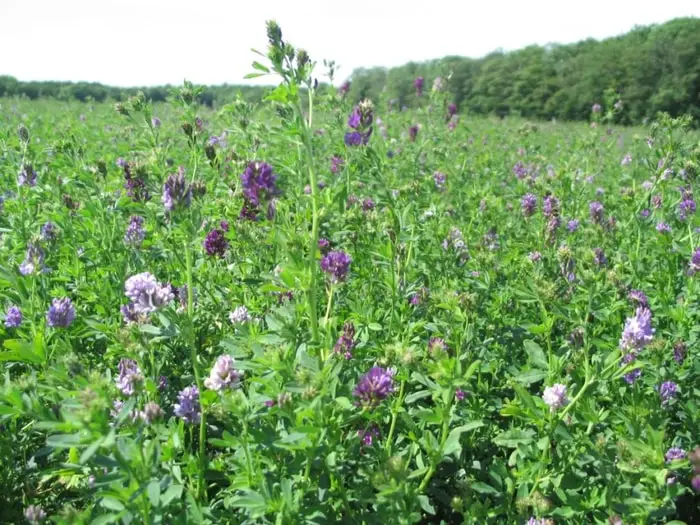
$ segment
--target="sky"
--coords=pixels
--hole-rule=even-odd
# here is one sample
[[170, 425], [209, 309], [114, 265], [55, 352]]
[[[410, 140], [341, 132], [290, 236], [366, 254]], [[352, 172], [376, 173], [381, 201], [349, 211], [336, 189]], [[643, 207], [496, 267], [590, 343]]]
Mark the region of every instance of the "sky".
[[[181, 83], [184, 78], [200, 84], [243, 83], [252, 61], [257, 59], [250, 48], [266, 49], [265, 20], [274, 19], [281, 25], [284, 39], [307, 50], [312, 59], [318, 61], [317, 75], [322, 77], [322, 59], [333, 59], [341, 66], [338, 75], [340, 82], [358, 67], [393, 66], [451, 55], [479, 57], [497, 49], [514, 50], [531, 44], [570, 43], [591, 37], [598, 39], [621, 34], [636, 26], [662, 22], [682, 16], [700, 16], [700, 0], [589, 0], [581, 2], [566, 0], [423, 0], [355, 0], [349, 1], [327, 0], [199, 0], [0, 0], [0, 75], [7, 74], [22, 80], [53, 80], [92, 81], [115, 86], [145, 86]], [[277, 80], [258, 78], [247, 83], [269, 83]]]

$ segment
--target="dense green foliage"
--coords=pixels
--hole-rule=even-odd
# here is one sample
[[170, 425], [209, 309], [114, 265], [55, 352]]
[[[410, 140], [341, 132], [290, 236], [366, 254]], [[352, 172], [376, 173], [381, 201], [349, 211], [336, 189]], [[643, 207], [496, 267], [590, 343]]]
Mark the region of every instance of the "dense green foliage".
[[[611, 125], [626, 109], [597, 117], [595, 125], [547, 122], [538, 126], [519, 118], [444, 118], [450, 93], [428, 92], [407, 112], [358, 104], [332, 91], [313, 89], [312, 64], [269, 24], [267, 57], [253, 66], [259, 74], [275, 73], [282, 81], [260, 106], [239, 99], [217, 111], [199, 104], [201, 89], [186, 83], [165, 104], [137, 95], [119, 104], [14, 100], [0, 102], [0, 371], [0, 523], [118, 524], [523, 524], [674, 525], [699, 523], [700, 491], [700, 218], [695, 205], [700, 173], [700, 141], [685, 119], [662, 115], [646, 128]], [[267, 162], [278, 178], [261, 177]]]
[[375, 101], [385, 86], [389, 97], [399, 105], [415, 106], [416, 99], [411, 82], [416, 76], [424, 76], [428, 87], [437, 76], [445, 78], [451, 74], [449, 89], [460, 110], [478, 114], [517, 115], [541, 119], [587, 120], [594, 102], [610, 106], [618, 99], [622, 100], [626, 109], [621, 123], [639, 123], [661, 111], [677, 116], [689, 114], [700, 118], [700, 18], [675, 19], [665, 24], [637, 28], [621, 36], [600, 41], [590, 40], [568, 45], [534, 46], [511, 52], [496, 52], [480, 59], [450, 57], [426, 63], [413, 63], [397, 68], [362, 69], [353, 72], [351, 93], [355, 99], [369, 97]]

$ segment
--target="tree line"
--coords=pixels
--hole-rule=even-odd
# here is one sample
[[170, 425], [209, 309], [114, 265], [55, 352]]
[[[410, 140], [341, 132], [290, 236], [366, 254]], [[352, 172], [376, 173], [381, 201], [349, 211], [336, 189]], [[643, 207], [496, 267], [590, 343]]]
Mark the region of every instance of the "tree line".
[[[623, 35], [599, 41], [592, 39], [565, 45], [531, 46], [511, 52], [497, 51], [478, 59], [454, 56], [421, 63], [410, 63], [394, 68], [360, 68], [352, 72], [348, 96], [357, 101], [367, 97], [375, 101], [385, 100], [395, 107], [415, 107], [424, 103], [424, 97], [417, 94], [414, 82], [417, 77], [424, 77], [427, 91], [438, 77], [460, 111], [477, 114], [516, 115], [539, 119], [585, 120], [590, 117], [592, 105], [598, 103], [608, 110], [619, 100], [622, 110], [615, 112], [615, 119], [624, 124], [638, 123], [662, 110], [674, 116], [689, 114], [700, 121], [700, 18], [679, 18], [660, 25], [637, 27]], [[122, 88], [83, 82], [23, 82], [9, 76], [0, 76], [0, 97], [23, 96], [32, 99], [47, 97], [63, 100], [98, 101], [121, 101], [141, 91], [154, 102], [168, 98], [172, 86]], [[231, 102], [239, 92], [247, 102], [258, 102], [270, 90], [269, 86], [225, 85], [209, 86], [200, 96], [200, 102], [210, 107]]]

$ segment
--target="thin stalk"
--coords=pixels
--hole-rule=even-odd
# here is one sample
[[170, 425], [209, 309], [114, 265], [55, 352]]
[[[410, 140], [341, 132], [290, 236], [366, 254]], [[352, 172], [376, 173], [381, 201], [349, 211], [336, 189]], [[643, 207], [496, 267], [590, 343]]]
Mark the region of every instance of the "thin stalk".
[[[184, 246], [186, 262], [187, 296], [187, 313], [190, 331], [190, 342], [191, 358], [195, 380], [198, 389], [201, 395], [203, 387], [197, 360], [197, 347], [195, 341], [193, 314], [192, 262], [189, 244], [185, 241]], [[199, 471], [200, 476], [198, 490], [201, 498], [206, 502], [206, 496], [204, 475], [207, 463], [205, 453], [206, 431], [206, 416], [204, 407], [201, 406], [199, 433]]]
[[399, 409], [403, 402], [406, 381], [402, 381], [398, 398], [392, 410], [392, 416], [389, 433], [385, 444], [385, 448], [388, 455], [391, 455], [391, 450], [393, 438], [394, 433]]
[[449, 427], [450, 415], [454, 398], [454, 388], [452, 388], [450, 394], [450, 400], [445, 410], [446, 413], [442, 423], [440, 439], [440, 444], [438, 453], [439, 455], [437, 459], [433, 459], [430, 466], [417, 491], [422, 494], [435, 473], [436, 469], [442, 458], [442, 453], [446, 440], [447, 440]]

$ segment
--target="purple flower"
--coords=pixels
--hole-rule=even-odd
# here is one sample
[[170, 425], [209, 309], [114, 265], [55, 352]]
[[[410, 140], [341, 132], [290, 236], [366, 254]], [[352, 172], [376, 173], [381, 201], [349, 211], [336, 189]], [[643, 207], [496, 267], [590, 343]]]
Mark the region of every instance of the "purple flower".
[[590, 217], [594, 224], [599, 224], [603, 219], [604, 208], [602, 204], [598, 201], [594, 201], [589, 204]]
[[159, 128], [161, 125], [161, 120], [157, 117], [153, 116], [151, 120], [152, 127], [157, 128]]
[[537, 205], [537, 197], [531, 193], [527, 193], [521, 200], [521, 206], [522, 212], [525, 217], [530, 217], [535, 213]]
[[691, 485], [693, 489], [696, 493], [700, 493], [700, 474], [698, 474], [693, 477], [691, 481]]
[[351, 84], [350, 80], [346, 80], [346, 81], [342, 83], [340, 87], [339, 86], [338, 91], [341, 95], [341, 96], [345, 96], [349, 91]]
[[640, 216], [645, 219], [649, 217], [650, 213], [650, 210], [645, 208], [640, 211]]
[[522, 162], [519, 161], [513, 166], [512, 171], [520, 181], [521, 180], [528, 174], [528, 170], [527, 169]]
[[24, 518], [32, 524], [37, 524], [44, 521], [47, 516], [46, 512], [38, 505], [29, 505], [24, 512]]
[[592, 112], [595, 113], [600, 113], [602, 110], [602, 106], [598, 103], [594, 103], [592, 107]]
[[144, 377], [135, 360], [126, 358], [122, 358], [119, 363], [118, 367], [119, 371], [119, 375], [115, 381], [117, 387], [124, 395], [129, 396], [133, 395], [136, 391], [143, 383]]
[[688, 275], [691, 276], [700, 271], [700, 248], [697, 248], [693, 254], [689, 263]]
[[569, 220], [567, 224], [567, 228], [569, 232], [573, 233], [577, 231], [579, 226], [579, 221], [576, 219], [571, 219], [573, 220]]
[[147, 272], [134, 275], [125, 281], [125, 295], [130, 299], [133, 306], [133, 311], [137, 314], [147, 314], [165, 306], [174, 299], [174, 294], [170, 286], [159, 283], [153, 275]]
[[6, 310], [5, 317], [5, 326], [8, 328], [16, 328], [20, 326], [22, 322], [22, 313], [19, 307], [12, 305]]
[[331, 251], [320, 260], [320, 267], [325, 273], [329, 274], [333, 283], [337, 283], [345, 280], [352, 260], [348, 254], [342, 251]]
[[348, 119], [348, 125], [353, 131], [345, 134], [344, 140], [346, 145], [350, 147], [364, 145], [368, 144], [372, 132], [373, 112], [373, 103], [368, 100], [364, 100], [354, 107]]
[[417, 96], [422, 96], [423, 92], [424, 84], [424, 77], [420, 76], [414, 79], [414, 85], [416, 92]]
[[633, 289], [629, 292], [628, 297], [635, 305], [643, 307], [648, 308], [649, 305], [647, 296], [640, 290]]
[[457, 401], [463, 401], [465, 398], [466, 397], [466, 393], [462, 390], [459, 388], [458, 387], [455, 391], [455, 397]]
[[144, 218], [133, 214], [130, 218], [124, 237], [125, 244], [136, 247], [140, 246], [145, 237], [145, 231], [143, 227], [144, 223]]
[[247, 322], [251, 320], [251, 317], [248, 310], [246, 306], [242, 305], [243, 306], [239, 306], [235, 309], [229, 314], [229, 318], [232, 324], [242, 324]]
[[682, 449], [677, 447], [669, 448], [665, 454], [665, 460], [668, 464], [674, 460], [681, 459], [685, 459], [687, 453]]
[[594, 262], [596, 266], [601, 267], [607, 265], [607, 259], [603, 250], [604, 249], [598, 248], [593, 249], [594, 255]]
[[159, 405], [155, 402], [149, 402], [144, 405], [144, 410], [138, 413], [138, 417], [145, 423], [149, 425], [160, 418], [163, 414], [163, 411]]
[[344, 358], [348, 360], [352, 358], [352, 351], [356, 344], [354, 339], [355, 335], [355, 331], [354, 324], [350, 321], [346, 321], [344, 324], [343, 331], [335, 344], [333, 349], [336, 354], [343, 354]]
[[676, 397], [678, 388], [677, 384], [671, 381], [666, 381], [661, 384], [659, 388], [659, 394], [662, 401], [662, 405], [667, 405], [670, 401]]
[[224, 257], [229, 245], [228, 241], [226, 240], [224, 231], [218, 229], [214, 229], [207, 234], [203, 242], [203, 246], [208, 256]]
[[363, 141], [363, 137], [361, 133], [356, 131], [354, 132], [349, 132], [345, 134], [344, 139], [345, 145], [351, 147], [358, 146], [362, 145]]
[[641, 376], [642, 371], [638, 368], [636, 368], [631, 371], [623, 376], [624, 380], [630, 385], [635, 383], [637, 379]]
[[687, 351], [687, 345], [682, 341], [678, 341], [674, 343], [673, 350], [674, 359], [678, 364], [682, 364], [685, 358]]
[[177, 174], [168, 176], [163, 187], [162, 198], [162, 202], [167, 212], [172, 211], [179, 207], [187, 207], [191, 204], [192, 192], [191, 186], [188, 185], [185, 179], [184, 168], [180, 167]]
[[178, 395], [178, 403], [174, 405], [174, 412], [176, 416], [181, 418], [187, 423], [199, 423], [201, 416], [200, 393], [197, 387], [193, 385], [183, 389]]
[[330, 242], [329, 240], [324, 238], [320, 238], [318, 241], [318, 247], [320, 251], [324, 254], [327, 253], [330, 247]]
[[534, 252], [530, 252], [528, 256], [531, 262], [535, 263], [540, 261], [542, 258], [542, 254], [538, 251], [532, 251]]
[[563, 407], [568, 403], [567, 392], [567, 387], [562, 384], [555, 384], [550, 387], [546, 387], [542, 396], [545, 403], [549, 406], [551, 411], [553, 412]]
[[412, 142], [415, 142], [419, 129], [418, 125], [413, 125], [409, 127], [409, 137]]
[[645, 307], [637, 307], [634, 317], [627, 318], [619, 344], [621, 349], [630, 352], [638, 352], [651, 342], [655, 330], [651, 325], [651, 311]]
[[686, 216], [695, 214], [696, 210], [696, 204], [693, 198], [692, 192], [689, 189], [683, 188], [681, 190], [682, 195], [682, 199], [679, 205], [679, 216], [680, 220], [684, 220], [688, 217]]
[[543, 200], [543, 214], [547, 217], [557, 216], [559, 214], [560, 204], [559, 200], [555, 196], [551, 195], [546, 195]]
[[241, 177], [244, 198], [251, 207], [258, 207], [263, 200], [268, 200], [275, 196], [279, 193], [276, 185], [277, 177], [273, 172], [272, 166], [264, 162], [255, 161], [249, 163]]
[[18, 184], [22, 186], [35, 186], [36, 184], [37, 173], [33, 168], [31, 164], [24, 164], [21, 169], [18, 176]]
[[51, 222], [47, 222], [41, 226], [40, 234], [41, 240], [47, 242], [55, 240], [58, 232], [55, 224]]
[[439, 190], [443, 190], [446, 182], [446, 175], [443, 173], [439, 171], [435, 171], [433, 174], [433, 178], [435, 185], [435, 187]]
[[24, 261], [19, 265], [19, 270], [22, 275], [29, 275], [34, 274], [40, 271], [45, 271], [46, 267], [44, 266], [45, 252], [41, 247], [34, 243], [30, 242], [27, 247]]
[[358, 400], [358, 404], [366, 406], [376, 406], [390, 394], [394, 391], [393, 370], [375, 366], [371, 368], [369, 372], [362, 377], [353, 392], [353, 394]]
[[454, 103], [449, 103], [447, 107], [447, 120], [450, 120], [457, 112], [457, 105]]
[[122, 159], [118, 159], [117, 164], [122, 166], [125, 182], [124, 187], [127, 191], [127, 195], [136, 202], [145, 201], [150, 200], [150, 195], [146, 186], [145, 177], [145, 173], [137, 168], [135, 174], [132, 174], [132, 165]]
[[656, 226], [656, 230], [660, 233], [669, 233], [672, 231], [670, 226], [663, 222], [659, 222]]
[[629, 165], [632, 161], [632, 159], [631, 154], [627, 153], [622, 160], [621, 163], [622, 166], [625, 166]]
[[53, 299], [52, 304], [46, 314], [47, 324], [51, 327], [69, 327], [75, 319], [76, 315], [75, 309], [70, 299], [66, 297], [58, 299]]
[[373, 440], [379, 437], [379, 429], [375, 426], [373, 426], [366, 430], [362, 429], [358, 430], [357, 434], [361, 441], [363, 446], [368, 447], [372, 446]]
[[204, 385], [209, 389], [219, 392], [225, 389], [230, 389], [237, 388], [240, 384], [240, 380], [243, 374], [234, 368], [234, 359], [229, 355], [220, 355], [217, 359], [210, 372], [210, 376], [204, 380]]
[[331, 168], [330, 168], [332, 173], [336, 174], [340, 171], [341, 171], [345, 163], [345, 162], [341, 157], [337, 156], [333, 156], [331, 159]]

